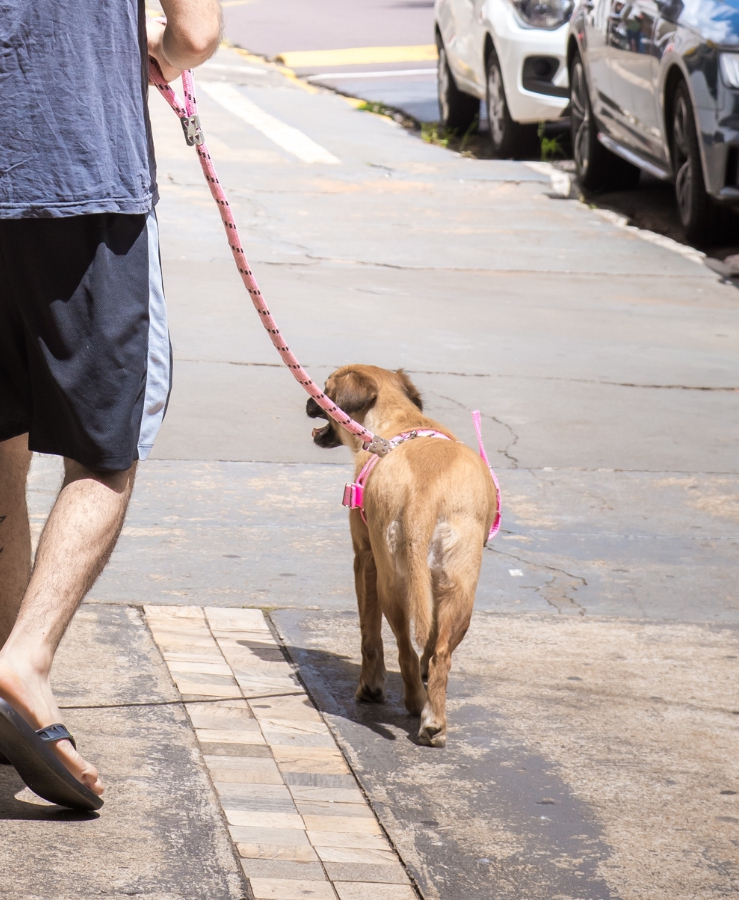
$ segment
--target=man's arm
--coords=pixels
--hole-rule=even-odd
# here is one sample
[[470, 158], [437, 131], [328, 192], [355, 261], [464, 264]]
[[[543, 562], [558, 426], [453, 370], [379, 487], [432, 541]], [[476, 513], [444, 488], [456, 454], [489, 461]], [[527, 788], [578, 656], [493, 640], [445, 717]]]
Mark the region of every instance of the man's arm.
[[168, 22], [166, 26], [156, 21], [150, 21], [147, 25], [149, 54], [156, 59], [166, 80], [171, 81], [178, 77], [181, 71], [201, 64], [211, 57], [218, 47], [221, 35], [221, 10], [218, 0], [159, 0]]

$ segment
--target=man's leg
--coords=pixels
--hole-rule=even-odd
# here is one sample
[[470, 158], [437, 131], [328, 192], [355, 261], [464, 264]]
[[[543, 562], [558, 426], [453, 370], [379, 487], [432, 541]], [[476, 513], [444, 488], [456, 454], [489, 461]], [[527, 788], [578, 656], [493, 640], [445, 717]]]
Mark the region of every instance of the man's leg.
[[31, 541], [26, 496], [26, 482], [32, 454], [28, 449], [28, 435], [21, 436], [0, 442], [0, 649], [5, 642], [13, 627], [30, 577], [31, 567]]
[[[51, 690], [49, 676], [56, 649], [82, 599], [92, 586], [108, 560], [121, 530], [134, 482], [135, 464], [128, 471], [111, 473], [90, 470], [73, 461], [65, 460], [65, 479], [41, 537], [33, 570], [12, 631], [0, 653], [0, 695], [37, 729], [62, 720]], [[53, 745], [61, 760], [76, 777], [99, 795], [103, 790], [96, 769], [85, 761], [66, 740]]]

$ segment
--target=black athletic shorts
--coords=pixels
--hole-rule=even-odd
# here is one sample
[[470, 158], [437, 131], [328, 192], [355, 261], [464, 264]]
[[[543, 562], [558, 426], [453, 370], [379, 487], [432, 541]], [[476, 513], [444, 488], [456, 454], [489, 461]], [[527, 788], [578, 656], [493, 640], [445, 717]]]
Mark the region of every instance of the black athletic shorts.
[[166, 412], [171, 386], [171, 353], [163, 291], [156, 216], [152, 213], [141, 215], [110, 213], [57, 218], [0, 219], [0, 441], [28, 432], [30, 450], [68, 457], [92, 469], [126, 471], [136, 459], [146, 459]]

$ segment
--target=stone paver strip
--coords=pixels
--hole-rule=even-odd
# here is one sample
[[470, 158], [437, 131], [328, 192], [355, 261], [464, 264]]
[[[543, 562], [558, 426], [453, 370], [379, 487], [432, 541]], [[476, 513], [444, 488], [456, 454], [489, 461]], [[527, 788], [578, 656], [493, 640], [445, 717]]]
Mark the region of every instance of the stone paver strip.
[[335, 885], [340, 900], [417, 900], [416, 895], [412, 888], [406, 885], [387, 885], [371, 883], [358, 883], [346, 882]]
[[311, 703], [260, 610], [249, 609], [146, 606], [146, 619], [187, 709], [255, 900], [417, 900], [404, 868], [383, 833], [318, 710]]

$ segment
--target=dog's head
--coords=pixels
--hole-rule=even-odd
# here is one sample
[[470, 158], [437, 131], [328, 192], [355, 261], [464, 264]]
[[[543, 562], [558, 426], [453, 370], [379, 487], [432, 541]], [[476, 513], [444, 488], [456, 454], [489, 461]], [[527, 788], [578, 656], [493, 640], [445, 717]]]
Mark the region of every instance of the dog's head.
[[[371, 366], [354, 365], [342, 367], [327, 378], [324, 393], [343, 411], [362, 424], [383, 396], [394, 395], [399, 400], [409, 401], [419, 410], [423, 409], [421, 395], [403, 370], [391, 371]], [[313, 440], [320, 447], [333, 448], [351, 440], [350, 436], [327, 415], [314, 399], [307, 400], [306, 412], [309, 417], [327, 419], [327, 425], [313, 430]]]

